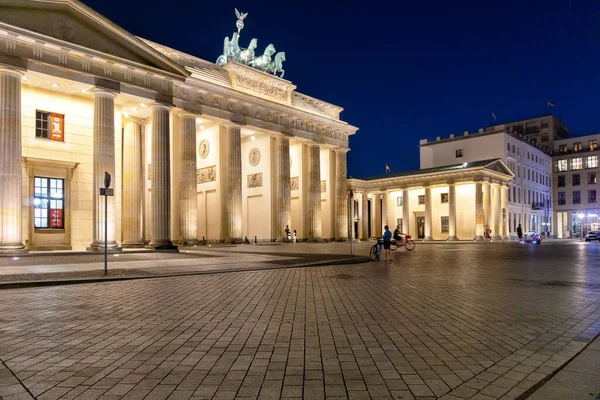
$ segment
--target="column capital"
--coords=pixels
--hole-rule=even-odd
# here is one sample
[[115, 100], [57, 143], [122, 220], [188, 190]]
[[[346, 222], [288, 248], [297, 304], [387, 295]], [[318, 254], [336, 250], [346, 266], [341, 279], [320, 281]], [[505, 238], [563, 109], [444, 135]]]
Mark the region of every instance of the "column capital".
[[227, 122], [225, 123], [219, 124], [228, 129], [234, 128], [237, 128], [241, 130], [244, 126], [244, 125], [232, 122]]
[[3, 74], [7, 74], [12, 75], [16, 77], [21, 78], [24, 76], [25, 72], [21, 70], [13, 68], [2, 66], [0, 66], [0, 73]]
[[195, 120], [197, 117], [198, 116], [194, 113], [179, 109], [173, 109], [173, 114], [181, 118], [192, 118]]
[[118, 93], [112, 90], [106, 88], [100, 87], [94, 87], [88, 92], [94, 95], [94, 97], [107, 97], [112, 99], [116, 98]]
[[140, 124], [140, 125], [144, 123], [144, 119], [136, 117], [130, 116], [125, 116], [124, 115], [123, 120], [125, 123], [129, 122], [133, 123]]
[[332, 150], [337, 153], [346, 153], [350, 151], [350, 149], [348, 148], [343, 148], [339, 147], [337, 148], [333, 148]]
[[172, 106], [162, 103], [155, 102], [147, 106], [151, 110], [161, 110], [170, 111], [174, 108]]

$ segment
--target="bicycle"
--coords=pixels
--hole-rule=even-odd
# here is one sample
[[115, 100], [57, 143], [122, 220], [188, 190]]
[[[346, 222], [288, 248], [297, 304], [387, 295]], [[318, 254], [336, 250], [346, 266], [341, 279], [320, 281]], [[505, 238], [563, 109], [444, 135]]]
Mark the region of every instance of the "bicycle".
[[[390, 246], [390, 251], [395, 251], [399, 248], [405, 246], [406, 250], [411, 251], [415, 249], [415, 244], [410, 235], [405, 235], [405, 239], [400, 242], [395, 241], [397, 240], [392, 240]], [[381, 253], [383, 246], [383, 239], [378, 237], [377, 243], [372, 246], [369, 253], [369, 257], [371, 261], [375, 261], [380, 259]]]

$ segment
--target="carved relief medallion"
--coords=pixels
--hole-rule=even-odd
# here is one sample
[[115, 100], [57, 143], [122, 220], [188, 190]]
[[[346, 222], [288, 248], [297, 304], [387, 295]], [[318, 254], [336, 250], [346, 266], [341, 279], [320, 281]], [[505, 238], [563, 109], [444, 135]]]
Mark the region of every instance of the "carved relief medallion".
[[257, 166], [260, 161], [261, 153], [260, 155], [260, 150], [257, 148], [252, 148], [249, 154], [249, 162], [251, 166]]
[[197, 183], [199, 184], [209, 182], [216, 181], [216, 166], [212, 166], [203, 168], [197, 170]]
[[262, 178], [263, 174], [261, 173], [257, 173], [255, 174], [251, 174], [247, 176], [247, 187], [250, 188], [262, 187]]
[[297, 177], [292, 177], [290, 180], [290, 190], [299, 190], [299, 178]]
[[210, 149], [210, 145], [208, 141], [209, 140], [204, 139], [200, 141], [198, 153], [199, 152], [200, 159], [204, 159], [208, 156]]

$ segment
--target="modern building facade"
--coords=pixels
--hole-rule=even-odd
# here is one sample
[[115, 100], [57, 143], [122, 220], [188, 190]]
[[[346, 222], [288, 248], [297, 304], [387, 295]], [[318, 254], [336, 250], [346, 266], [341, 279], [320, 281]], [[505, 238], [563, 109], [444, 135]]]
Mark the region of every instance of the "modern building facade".
[[518, 135], [524, 137], [549, 153], [553, 151], [555, 141], [568, 138], [569, 136], [569, 131], [563, 122], [551, 114], [546, 114], [541, 116], [517, 121], [513, 121], [500, 125], [495, 125], [488, 129], [492, 130], [505, 129]]
[[558, 238], [565, 238], [580, 237], [590, 230], [600, 230], [600, 207], [597, 196], [600, 192], [598, 181], [600, 177], [600, 170], [598, 165], [600, 134], [571, 138], [555, 141], [553, 161], [554, 167], [553, 181], [555, 224], [553, 230]]
[[[348, 238], [346, 175], [347, 138], [358, 130], [340, 119], [342, 108], [300, 93], [291, 82], [234, 61], [221, 66], [132, 35], [76, 0], [0, 0], [0, 205], [0, 252], [22, 251], [25, 245], [31, 249], [101, 249], [105, 243], [104, 218], [108, 219], [108, 246], [113, 250], [124, 247], [172, 248], [172, 243], [195, 243], [199, 240], [237, 242], [245, 236], [265, 241], [282, 239], [286, 229], [296, 230], [299, 239]], [[114, 195], [109, 197], [107, 215], [99, 189], [104, 186], [105, 171], [111, 175]]]

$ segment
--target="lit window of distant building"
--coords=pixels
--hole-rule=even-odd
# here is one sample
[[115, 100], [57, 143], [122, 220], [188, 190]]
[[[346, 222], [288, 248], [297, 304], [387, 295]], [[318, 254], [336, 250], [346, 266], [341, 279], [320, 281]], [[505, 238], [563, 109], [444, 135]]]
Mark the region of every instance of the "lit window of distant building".
[[577, 157], [570, 160], [571, 162], [571, 170], [581, 170], [583, 167], [583, 161], [581, 157]]
[[463, 149], [457, 149], [456, 152], [456, 158], [462, 158], [463, 156]]
[[567, 159], [563, 159], [561, 160], [557, 160], [556, 167], [556, 171], [559, 172], [563, 172], [568, 170], [568, 161]]
[[568, 148], [566, 144], [562, 144], [560, 145], [559, 146], [559, 152], [563, 154], [568, 152]]
[[589, 143], [589, 149], [592, 151], [597, 149], [598, 148], [598, 144], [597, 140], [590, 140]]
[[580, 142], [575, 142], [573, 146], [573, 150], [574, 152], [578, 152], [582, 151], [582, 143]]
[[597, 168], [598, 166], [598, 156], [596, 155], [592, 155], [594, 156], [587, 156], [586, 159], [586, 168]]

